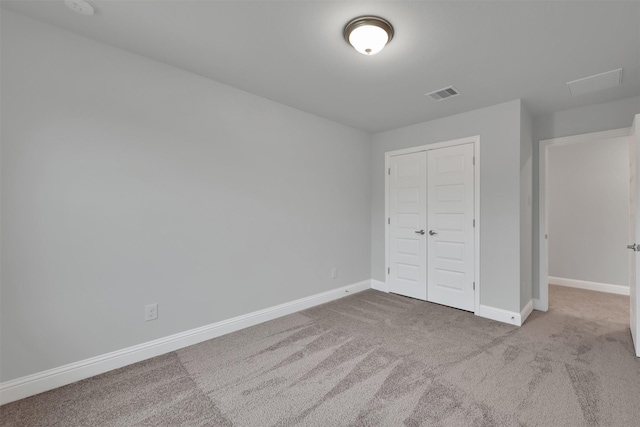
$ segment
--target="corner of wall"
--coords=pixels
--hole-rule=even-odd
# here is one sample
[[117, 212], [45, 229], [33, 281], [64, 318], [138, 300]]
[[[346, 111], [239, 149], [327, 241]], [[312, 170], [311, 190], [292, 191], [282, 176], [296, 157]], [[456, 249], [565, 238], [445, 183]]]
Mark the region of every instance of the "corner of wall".
[[522, 101], [520, 113], [520, 308], [522, 309], [528, 305], [532, 297], [532, 283], [533, 277], [532, 262], [533, 250], [532, 246], [533, 240], [533, 229], [532, 225], [533, 215], [533, 188], [532, 184], [533, 178], [533, 151], [532, 118], [526, 104]]

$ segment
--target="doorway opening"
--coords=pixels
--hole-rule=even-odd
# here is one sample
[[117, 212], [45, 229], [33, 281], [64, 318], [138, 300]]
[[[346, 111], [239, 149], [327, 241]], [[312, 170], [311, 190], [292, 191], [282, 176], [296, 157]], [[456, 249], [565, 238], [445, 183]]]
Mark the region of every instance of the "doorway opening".
[[541, 229], [540, 290], [539, 308], [599, 322], [610, 321], [627, 324], [629, 320], [629, 253], [626, 247], [629, 236], [630, 216], [630, 184], [629, 128], [540, 141], [540, 214]]
[[629, 128], [615, 130], [540, 141], [540, 269], [539, 298], [536, 302], [536, 309], [547, 311], [549, 307], [549, 284], [629, 296], [629, 256], [626, 248], [629, 232]]

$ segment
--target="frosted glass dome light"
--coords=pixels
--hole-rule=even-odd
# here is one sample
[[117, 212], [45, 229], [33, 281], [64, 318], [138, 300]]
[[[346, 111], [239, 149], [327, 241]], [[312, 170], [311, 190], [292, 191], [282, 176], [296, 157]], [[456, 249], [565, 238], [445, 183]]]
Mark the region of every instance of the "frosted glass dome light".
[[366, 55], [373, 55], [381, 51], [393, 37], [393, 28], [389, 22], [379, 17], [367, 16], [354, 19], [345, 26], [344, 33], [345, 39], [359, 52]]

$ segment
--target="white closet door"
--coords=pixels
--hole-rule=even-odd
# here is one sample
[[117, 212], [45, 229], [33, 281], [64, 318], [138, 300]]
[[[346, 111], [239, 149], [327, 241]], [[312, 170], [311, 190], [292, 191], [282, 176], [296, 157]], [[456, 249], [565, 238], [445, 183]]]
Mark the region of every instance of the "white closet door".
[[428, 301], [474, 312], [475, 305], [474, 274], [474, 167], [473, 163], [474, 151], [473, 144], [466, 144], [428, 151], [428, 236]]
[[427, 164], [427, 155], [425, 151], [390, 157], [389, 168], [389, 192], [390, 196], [389, 237], [389, 288], [391, 292], [419, 299], [426, 300], [427, 296], [426, 275], [427, 262], [426, 245], [426, 228], [427, 206], [426, 188], [427, 184], [426, 168]]

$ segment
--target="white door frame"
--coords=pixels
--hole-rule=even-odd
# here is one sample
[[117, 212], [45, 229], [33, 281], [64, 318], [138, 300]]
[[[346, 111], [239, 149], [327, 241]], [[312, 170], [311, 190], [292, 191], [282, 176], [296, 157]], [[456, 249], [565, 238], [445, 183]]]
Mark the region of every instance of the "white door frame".
[[589, 142], [593, 142], [599, 140], [620, 137], [627, 137], [631, 135], [631, 127], [606, 131], [542, 140], [539, 143], [539, 233], [538, 237], [539, 243], [539, 298], [534, 300], [534, 309], [547, 312], [549, 303], [548, 286], [548, 220], [548, 171], [547, 167], [548, 159], [548, 152], [550, 147]]
[[388, 217], [389, 219], [389, 203], [390, 199], [389, 188], [389, 161], [390, 157], [404, 154], [409, 154], [419, 152], [472, 143], [474, 148], [474, 216], [475, 220], [474, 237], [474, 264], [475, 302], [474, 314], [479, 316], [481, 287], [480, 276], [480, 171], [480, 135], [452, 140], [385, 152], [385, 258], [385, 269], [387, 269], [387, 273], [385, 277], [385, 291], [389, 292], [389, 238], [390, 231]]

